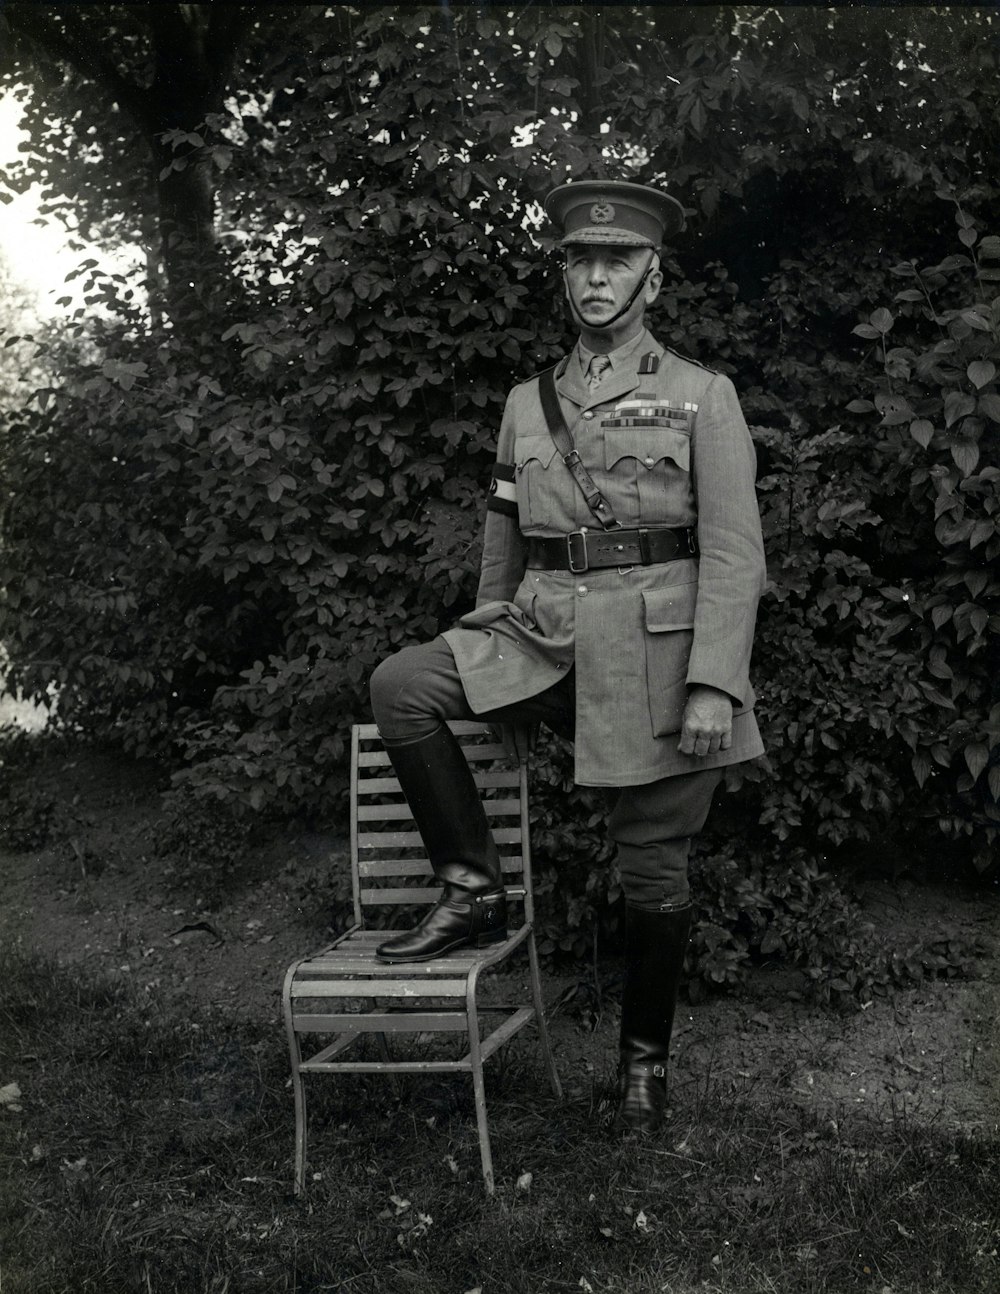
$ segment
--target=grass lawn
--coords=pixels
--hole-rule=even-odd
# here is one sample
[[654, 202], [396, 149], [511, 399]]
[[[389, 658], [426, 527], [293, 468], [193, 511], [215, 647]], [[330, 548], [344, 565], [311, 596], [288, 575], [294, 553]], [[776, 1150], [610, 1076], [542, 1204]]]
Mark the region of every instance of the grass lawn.
[[517, 1040], [491, 1068], [487, 1082], [499, 1191], [491, 1201], [482, 1193], [470, 1089], [460, 1079], [404, 1079], [397, 1092], [365, 1076], [312, 1082], [311, 1188], [301, 1201], [291, 1195], [292, 1115], [286, 1056], [278, 1023], [232, 1022], [218, 1010], [152, 1004], [133, 988], [10, 947], [0, 961], [0, 1087], [5, 1087], [0, 1120], [0, 1286], [4, 1294], [124, 1294], [131, 1291], [237, 1294], [342, 1290], [357, 1294], [540, 1294], [547, 1291], [824, 1294], [859, 1289], [884, 1294], [994, 1294], [1000, 1287], [1000, 1146], [995, 1130], [968, 1133], [857, 1108], [819, 1111], [755, 1088], [752, 1079], [714, 1074], [710, 1059], [675, 1091], [669, 1124], [657, 1138], [617, 1140], [608, 1129], [604, 1074], [556, 1105], [534, 1058], [533, 1039]]

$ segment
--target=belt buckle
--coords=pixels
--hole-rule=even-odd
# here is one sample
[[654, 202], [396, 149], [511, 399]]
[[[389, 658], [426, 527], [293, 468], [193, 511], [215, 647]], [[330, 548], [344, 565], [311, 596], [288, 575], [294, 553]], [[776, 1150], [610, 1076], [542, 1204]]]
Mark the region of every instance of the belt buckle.
[[[585, 527], [578, 531], [569, 533], [566, 537], [567, 545], [568, 568], [571, 573], [578, 574], [585, 573], [589, 568], [589, 560], [587, 552], [587, 532]], [[574, 548], [573, 543], [574, 539], [579, 539], [582, 546], [582, 565], [576, 565], [574, 559]]]

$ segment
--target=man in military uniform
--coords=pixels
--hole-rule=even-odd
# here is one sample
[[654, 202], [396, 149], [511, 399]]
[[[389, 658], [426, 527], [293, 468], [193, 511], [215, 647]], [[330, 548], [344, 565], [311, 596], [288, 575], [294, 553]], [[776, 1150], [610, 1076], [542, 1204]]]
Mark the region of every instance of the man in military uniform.
[[452, 948], [505, 937], [506, 913], [498, 856], [464, 758], [444, 721], [472, 717], [520, 729], [541, 721], [574, 740], [577, 783], [616, 789], [609, 822], [626, 900], [626, 974], [623, 991], [617, 1125], [650, 1132], [662, 1122], [672, 1018], [691, 920], [687, 867], [691, 840], [702, 829], [724, 766], [762, 754], [748, 669], [764, 566], [751, 440], [731, 380], [667, 350], [644, 328], [644, 314], [662, 286], [658, 247], [685, 223], [679, 203], [656, 188], [621, 182], [574, 182], [553, 190], [544, 205], [566, 248], [565, 294], [579, 329], [578, 344], [555, 368], [514, 388], [506, 403], [489, 497], [476, 609], [431, 643], [407, 648], [382, 663], [372, 677], [372, 709], [444, 892], [417, 928], [384, 942], [378, 956], [393, 962], [428, 960]]

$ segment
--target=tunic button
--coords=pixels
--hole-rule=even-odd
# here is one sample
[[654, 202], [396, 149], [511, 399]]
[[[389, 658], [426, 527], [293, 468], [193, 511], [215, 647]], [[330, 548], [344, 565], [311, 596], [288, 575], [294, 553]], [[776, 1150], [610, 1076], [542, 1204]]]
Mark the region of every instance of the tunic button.
[[590, 410], [586, 410], [583, 415], [584, 419], [591, 420], [594, 416], [594, 412]]
[[588, 593], [588, 589], [586, 585], [580, 585], [577, 589], [578, 595], [584, 596]]
[[654, 460], [651, 456], [647, 456], [644, 460], [645, 465], [648, 467], [654, 467]]

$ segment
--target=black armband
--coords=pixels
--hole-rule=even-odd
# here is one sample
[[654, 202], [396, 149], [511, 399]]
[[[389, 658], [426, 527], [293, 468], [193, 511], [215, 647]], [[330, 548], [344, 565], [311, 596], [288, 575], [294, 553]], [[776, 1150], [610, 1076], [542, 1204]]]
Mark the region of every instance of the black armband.
[[516, 519], [518, 515], [514, 470], [514, 465], [496, 462], [488, 493], [487, 510], [501, 513]]

